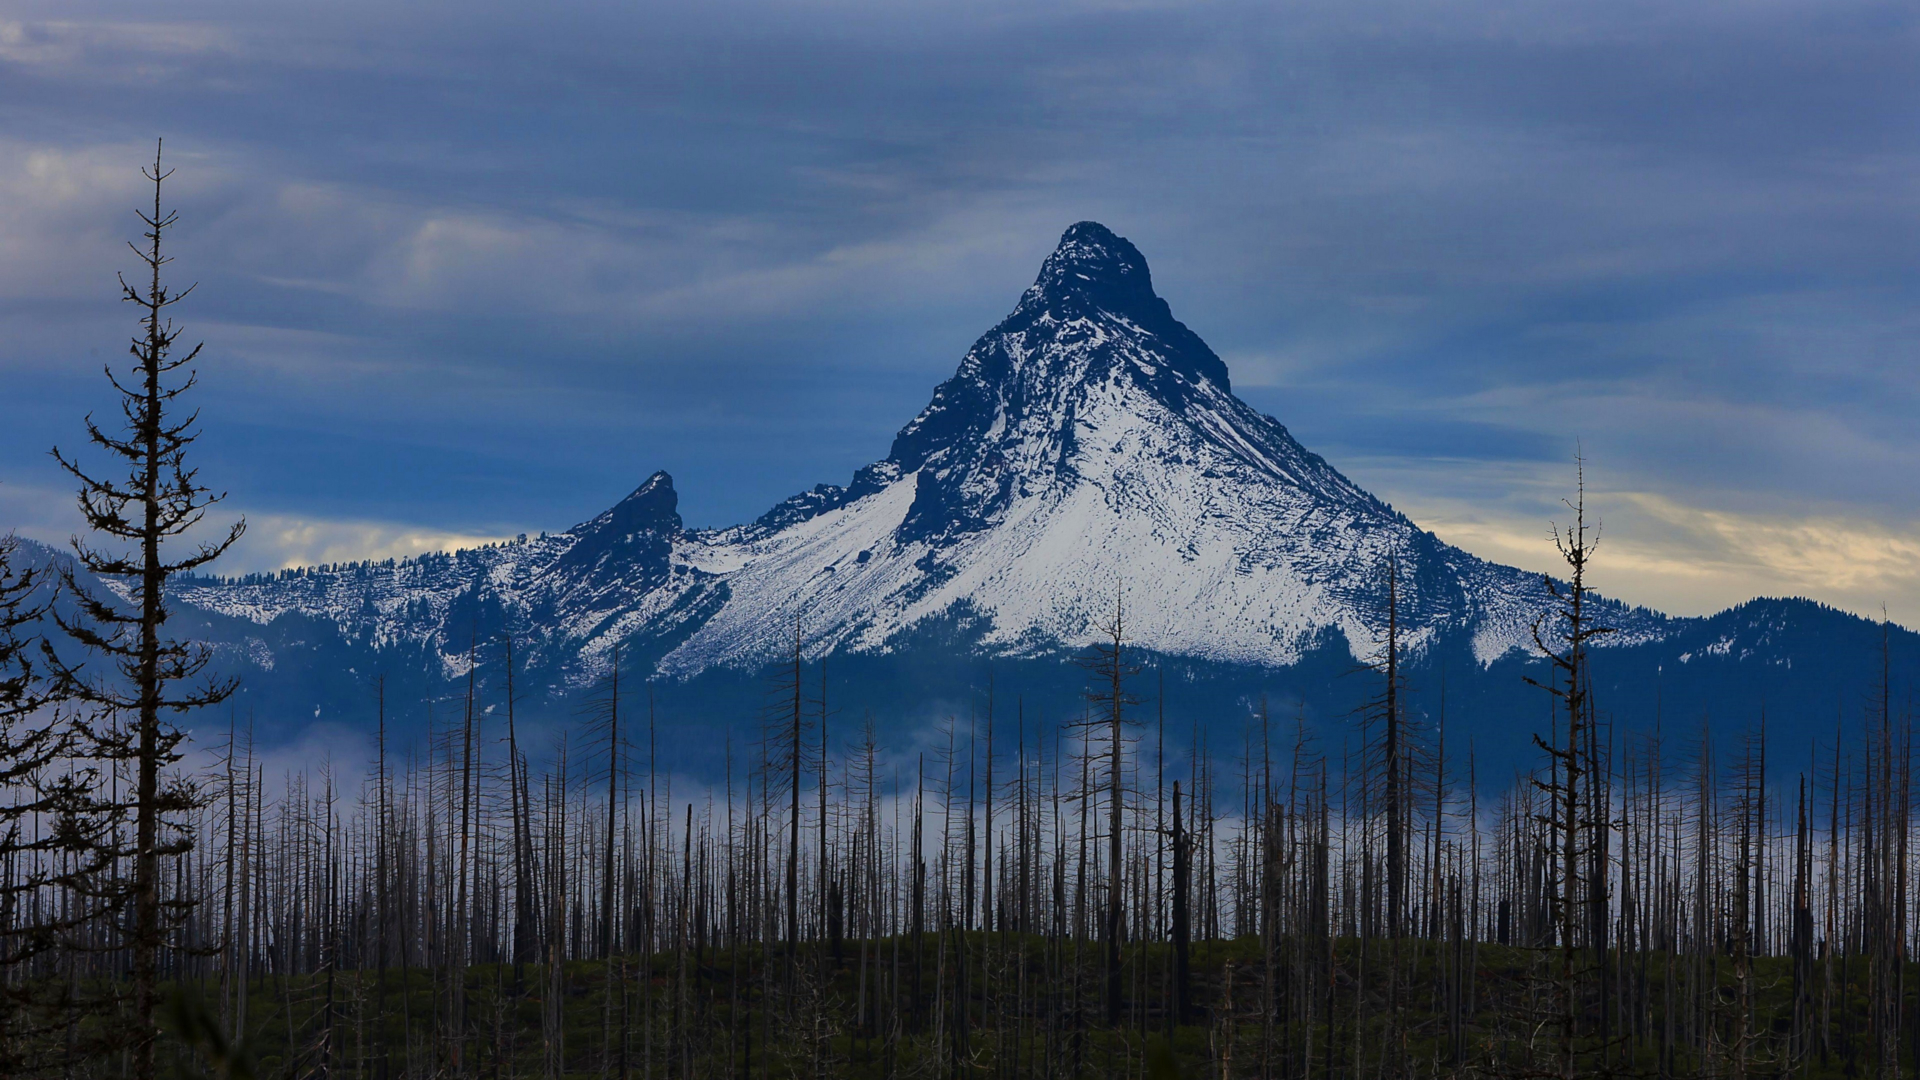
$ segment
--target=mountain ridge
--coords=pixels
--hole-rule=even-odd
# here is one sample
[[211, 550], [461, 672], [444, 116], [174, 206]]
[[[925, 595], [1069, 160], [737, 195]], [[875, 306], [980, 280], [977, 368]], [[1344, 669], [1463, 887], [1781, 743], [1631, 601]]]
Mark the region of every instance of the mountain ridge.
[[[1294, 663], [1332, 629], [1357, 657], [1371, 652], [1385, 622], [1385, 570], [1390, 554], [1402, 570], [1400, 621], [1412, 649], [1443, 632], [1470, 631], [1481, 663], [1529, 646], [1532, 623], [1552, 605], [1540, 576], [1487, 562], [1440, 541], [1299, 444], [1280, 422], [1233, 396], [1227, 365], [1154, 292], [1149, 264], [1134, 245], [1094, 221], [1069, 227], [1008, 316], [979, 338], [880, 460], [859, 470], [846, 486], [823, 484], [781, 502], [751, 523], [718, 529], [685, 529], [670, 475], [660, 471], [607, 511], [566, 531], [526, 542], [286, 582], [183, 580], [174, 595], [185, 604], [265, 625], [286, 612], [330, 620], [381, 643], [408, 639], [435, 647], [450, 674], [462, 667], [460, 623], [479, 624], [490, 603], [576, 684], [592, 681], [617, 647], [636, 647], [659, 676], [686, 679], [714, 666], [751, 669], [789, 651], [797, 633], [806, 656], [885, 651], [919, 624], [964, 609], [986, 652], [1014, 656], [1070, 651], [1085, 644], [1097, 617], [1120, 595], [1144, 649], [1267, 668]], [[1664, 616], [1613, 604], [1622, 642], [1661, 636]]]

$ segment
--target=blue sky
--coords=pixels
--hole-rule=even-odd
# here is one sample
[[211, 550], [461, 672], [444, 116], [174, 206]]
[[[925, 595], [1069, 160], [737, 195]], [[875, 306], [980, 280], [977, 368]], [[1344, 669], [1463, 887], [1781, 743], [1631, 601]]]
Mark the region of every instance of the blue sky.
[[205, 341], [203, 473], [254, 526], [228, 570], [392, 554], [574, 524], [663, 467], [674, 473], [691, 524], [730, 524], [878, 457], [978, 334], [1006, 313], [1066, 224], [1093, 217], [1139, 244], [1173, 310], [1227, 359], [1239, 391], [1356, 479], [1447, 538], [1490, 558], [1545, 568], [1545, 532], [1582, 446], [1606, 532], [1600, 582], [1616, 595], [1682, 613], [1706, 612], [1755, 594], [1799, 594], [1920, 623], [1920, 305], [1920, 12], [1878, 3], [841, 3], [108, 3], [15, 1], [0, 14], [0, 527], [57, 540], [72, 530], [71, 496], [44, 451], [78, 444], [82, 413], [112, 407], [98, 365], [117, 356], [132, 325], [114, 290], [152, 137], [164, 133], [176, 175], [178, 276], [202, 283], [181, 317]]

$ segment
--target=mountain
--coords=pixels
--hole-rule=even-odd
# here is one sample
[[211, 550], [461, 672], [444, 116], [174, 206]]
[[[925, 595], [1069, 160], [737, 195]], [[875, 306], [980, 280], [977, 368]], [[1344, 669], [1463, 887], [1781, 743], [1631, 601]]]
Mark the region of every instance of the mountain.
[[[1485, 562], [1435, 539], [1301, 446], [1282, 425], [1233, 396], [1227, 367], [1154, 293], [1147, 264], [1133, 244], [1092, 222], [1071, 227], [1011, 314], [979, 340], [883, 459], [859, 471], [847, 487], [824, 485], [785, 501], [751, 524], [712, 532], [684, 529], [670, 477], [659, 472], [609, 511], [564, 533], [518, 544], [395, 563], [183, 584], [175, 595], [186, 604], [265, 625], [289, 613], [334, 621], [352, 637], [431, 644], [457, 673], [471, 624], [485, 606], [499, 604], [539, 648], [571, 662], [576, 680], [596, 676], [616, 642], [638, 643], [662, 675], [683, 679], [715, 666], [755, 668], [787, 652], [798, 624], [808, 655], [887, 651], [925, 622], [963, 612], [983, 650], [1017, 656], [1082, 647], [1119, 596], [1135, 642], [1158, 652], [1247, 665], [1289, 666], [1327, 630], [1342, 634], [1356, 655], [1371, 653], [1384, 628], [1387, 558], [1398, 558], [1406, 597], [1401, 615], [1415, 649], [1439, 631], [1468, 630], [1483, 662], [1526, 645], [1532, 620], [1550, 604], [1539, 576]], [[1662, 634], [1665, 621], [1650, 613], [1616, 610], [1633, 641]]]
[[[759, 674], [799, 646], [809, 663], [825, 659], [872, 708], [904, 710], [876, 696], [965, 698], [985, 664], [1049, 690], [1055, 708], [1070, 708], [1076, 676], [1063, 662], [1095, 638], [1098, 624], [1120, 604], [1132, 642], [1180, 672], [1192, 699], [1227, 709], [1270, 687], [1329, 717], [1366, 694], [1340, 679], [1384, 637], [1389, 562], [1399, 570], [1400, 619], [1413, 660], [1486, 713], [1539, 712], [1518, 673], [1534, 661], [1530, 628], [1553, 604], [1542, 578], [1450, 547], [1365, 491], [1233, 393], [1228, 368], [1156, 293], [1142, 253], [1104, 226], [1086, 221], [1070, 227], [1008, 317], [980, 338], [883, 457], [842, 486], [822, 485], [778, 504], [753, 523], [714, 531], [684, 527], [671, 477], [659, 472], [605, 513], [560, 534], [416, 559], [312, 568], [238, 579], [183, 578], [172, 593], [185, 619], [277, 710], [331, 715], [363, 709], [372, 672], [404, 674], [428, 697], [511, 632], [523, 681], [555, 708], [596, 684], [620, 647], [623, 665], [693, 711], [750, 713]], [[1622, 668], [1622, 698], [1644, 695], [1650, 671], [1700, 672], [1732, 655], [1706, 620], [1683, 620], [1600, 600], [1610, 654], [1638, 658]], [[1742, 648], [1740, 663], [1779, 666], [1782, 641], [1837, 640], [1847, 615], [1809, 605], [1772, 612], [1773, 637]], [[1799, 697], [1819, 699], [1803, 664]]]

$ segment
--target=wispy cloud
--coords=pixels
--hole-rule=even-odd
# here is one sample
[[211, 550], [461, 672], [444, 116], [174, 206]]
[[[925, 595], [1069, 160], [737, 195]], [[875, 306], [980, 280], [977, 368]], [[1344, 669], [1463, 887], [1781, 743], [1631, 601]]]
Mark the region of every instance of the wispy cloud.
[[[248, 527], [242, 539], [208, 571], [233, 575], [331, 563], [408, 558], [427, 553], [458, 550], [511, 540], [522, 530], [470, 531], [399, 522], [326, 518], [270, 512], [247, 512], [246, 508], [223, 503], [216, 508], [200, 532], [211, 539], [233, 521], [244, 517]], [[54, 488], [8, 484], [0, 486], [0, 533], [7, 531], [63, 549], [81, 524], [71, 494]], [[187, 545], [201, 539], [198, 533], [179, 542]]]
[[205, 22], [20, 20], [0, 20], [0, 61], [15, 64], [58, 68], [70, 73], [82, 68], [95, 76], [116, 75], [121, 79], [154, 80], [168, 73], [156, 66], [165, 61], [236, 52], [239, 43], [227, 28]]
[[1850, 606], [1865, 612], [1876, 606], [1875, 600], [1901, 604], [1903, 619], [1914, 621], [1920, 610], [1914, 602], [1920, 586], [1920, 520], [1897, 526], [1844, 517], [1800, 517], [1735, 513], [1688, 506], [1666, 496], [1635, 492], [1621, 494], [1641, 519], [1665, 528], [1645, 530], [1618, 545], [1624, 572], [1722, 581], [1732, 596], [1743, 590], [1797, 595], [1850, 598]]
[[[1590, 525], [1597, 526], [1601, 544], [1592, 569], [1593, 585], [1612, 597], [1682, 615], [1710, 614], [1761, 595], [1812, 597], [1875, 619], [1884, 611], [1902, 625], [1920, 626], [1920, 521], [1890, 523], [1840, 514], [1801, 515], [1706, 508], [1665, 494], [1590, 488], [1587, 500]], [[1559, 575], [1566, 571], [1553, 549], [1550, 528], [1572, 522], [1572, 510], [1553, 503], [1550, 491], [1568, 478], [1550, 478], [1543, 471], [1499, 481], [1522, 496], [1483, 500], [1415, 496], [1400, 508], [1442, 538], [1488, 559]]]
[[249, 515], [246, 536], [218, 564], [219, 573], [234, 574], [340, 562], [410, 558], [422, 554], [478, 547], [512, 539], [514, 534], [494, 535], [456, 532], [394, 523], [311, 519], [278, 514]]

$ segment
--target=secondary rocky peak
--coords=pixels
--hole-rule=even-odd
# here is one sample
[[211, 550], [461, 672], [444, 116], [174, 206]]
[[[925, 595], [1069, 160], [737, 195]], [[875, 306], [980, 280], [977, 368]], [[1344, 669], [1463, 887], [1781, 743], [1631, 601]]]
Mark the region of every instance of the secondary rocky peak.
[[622, 566], [620, 573], [634, 580], [664, 580], [670, 571], [672, 545], [684, 534], [684, 524], [677, 511], [677, 496], [670, 474], [658, 470], [623, 500], [596, 517], [569, 530], [576, 542], [565, 551], [555, 568], [564, 577], [585, 580], [580, 576], [601, 573], [611, 566]]
[[581, 535], [625, 536], [641, 532], [678, 533], [683, 523], [677, 512], [677, 496], [671, 476], [664, 471], [656, 471], [639, 487], [610, 509], [574, 530]]

